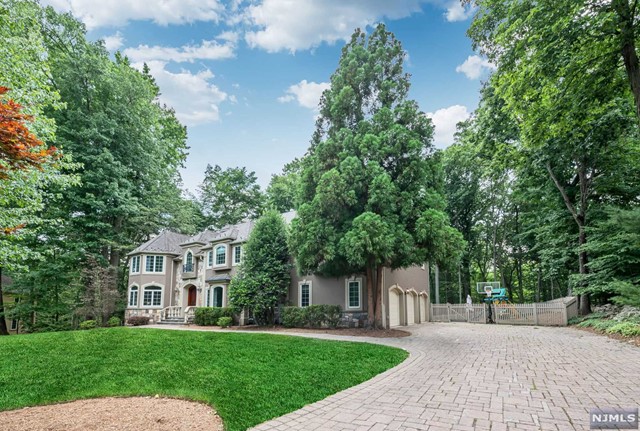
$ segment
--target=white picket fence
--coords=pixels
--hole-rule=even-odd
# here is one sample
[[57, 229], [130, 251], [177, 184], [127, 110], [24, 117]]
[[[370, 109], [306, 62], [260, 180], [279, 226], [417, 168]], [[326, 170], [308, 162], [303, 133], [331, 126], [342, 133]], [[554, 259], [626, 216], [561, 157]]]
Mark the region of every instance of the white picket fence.
[[[566, 326], [569, 319], [578, 315], [578, 305], [575, 297], [567, 297], [552, 301], [540, 303], [518, 304], [492, 304], [492, 316], [495, 323], [500, 324], [523, 325], [556, 326]], [[470, 306], [466, 304], [431, 304], [431, 322], [454, 322], [487, 323], [489, 318], [488, 307], [484, 304], [474, 304]]]

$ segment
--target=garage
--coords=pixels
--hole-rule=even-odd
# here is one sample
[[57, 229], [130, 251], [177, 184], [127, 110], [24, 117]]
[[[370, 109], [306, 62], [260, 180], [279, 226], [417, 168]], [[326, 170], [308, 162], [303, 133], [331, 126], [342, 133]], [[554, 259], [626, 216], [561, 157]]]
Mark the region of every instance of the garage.
[[409, 291], [406, 296], [407, 304], [407, 325], [412, 325], [416, 323], [415, 318], [415, 310], [417, 303], [417, 294], [413, 291]]
[[389, 289], [389, 323], [391, 327], [397, 326], [401, 326], [401, 299], [402, 291], [396, 286], [394, 286]]
[[427, 312], [428, 308], [428, 300], [427, 296], [424, 292], [419, 296], [420, 314], [420, 322], [422, 323], [427, 322], [428, 316]]

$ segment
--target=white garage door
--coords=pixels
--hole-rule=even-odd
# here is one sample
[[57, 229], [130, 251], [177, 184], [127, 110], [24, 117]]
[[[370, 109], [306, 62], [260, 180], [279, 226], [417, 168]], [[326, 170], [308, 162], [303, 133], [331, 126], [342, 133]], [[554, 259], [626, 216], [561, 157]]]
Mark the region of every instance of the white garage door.
[[427, 313], [427, 297], [423, 295], [421, 296], [420, 297], [420, 322], [425, 322], [428, 320], [426, 319]]
[[407, 324], [410, 325], [415, 324], [415, 296], [409, 293], [406, 295], [407, 299]]
[[400, 316], [399, 307], [400, 309], [399, 294], [395, 290], [389, 291], [389, 320], [390, 326], [400, 326]]

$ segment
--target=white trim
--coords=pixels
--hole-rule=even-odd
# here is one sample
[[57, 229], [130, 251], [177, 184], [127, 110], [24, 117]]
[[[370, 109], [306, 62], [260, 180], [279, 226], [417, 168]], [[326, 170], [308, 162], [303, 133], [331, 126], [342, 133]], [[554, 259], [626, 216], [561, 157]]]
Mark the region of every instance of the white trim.
[[222, 298], [220, 307], [225, 307], [227, 306], [226, 302], [226, 286], [221, 284], [216, 284], [218, 285], [212, 285], [209, 289], [211, 292], [211, 296], [210, 307], [215, 307], [214, 303], [215, 295], [215, 289], [219, 287], [222, 289]]
[[[240, 264], [242, 262], [243, 256], [243, 247], [241, 244], [232, 247], [232, 257], [231, 255], [232, 262], [232, 266], [236, 266]], [[235, 260], [236, 253], [236, 249], [240, 249], [240, 259], [237, 263]]]
[[[135, 255], [130, 258], [129, 268], [130, 272], [130, 274], [140, 274], [141, 272], [142, 255]], [[137, 271], [133, 271], [133, 263], [134, 259], [138, 259], [138, 269]]]
[[[228, 267], [227, 263], [229, 258], [229, 248], [227, 244], [218, 244], [213, 247], [214, 255], [213, 268]], [[225, 251], [225, 262], [222, 264], [218, 264], [217, 261], [217, 251], [219, 247], [224, 247]]]
[[214, 252], [212, 248], [211, 250], [207, 250], [207, 251], [205, 255], [205, 266], [208, 270], [209, 269], [213, 267], [214, 257]]
[[[166, 255], [160, 254], [150, 254], [146, 255], [145, 253], [144, 258], [144, 266], [141, 266], [142, 274], [149, 274], [162, 275], [166, 274], [166, 267], [167, 262]], [[159, 256], [163, 258], [162, 270], [161, 272], [151, 271], [147, 271], [146, 268], [147, 257], [154, 257], [154, 270], [155, 268], [155, 262], [158, 256]]]
[[312, 292], [313, 290], [312, 281], [308, 280], [303, 280], [298, 283], [298, 305], [299, 307], [303, 307], [302, 302], [302, 286], [304, 285], [308, 285], [309, 287], [309, 303], [307, 306], [313, 305], [313, 301], [312, 299], [313, 297]]
[[[363, 302], [362, 297], [362, 277], [352, 277], [345, 279], [345, 310], [362, 310], [362, 306]], [[349, 307], [349, 284], [353, 282], [358, 282], [358, 293], [359, 305], [356, 307]]]
[[[128, 289], [127, 302], [127, 308], [139, 308], [140, 300], [140, 296], [141, 290], [142, 290], [138, 284], [134, 283], [134, 284], [130, 285]], [[137, 293], [136, 302], [133, 306], [131, 303], [131, 296], [132, 290], [135, 286], [136, 290], [137, 288], [136, 293]]]
[[[164, 292], [165, 286], [159, 283], [151, 282], [141, 286], [141, 293], [142, 293], [139, 297], [140, 304], [139, 308], [148, 309], [160, 309], [164, 308], [163, 306], [164, 296]], [[148, 287], [156, 287], [160, 288], [160, 305], [144, 305], [144, 294]], [[152, 304], [153, 302], [153, 294], [152, 296]], [[155, 288], [153, 291], [157, 291]]]

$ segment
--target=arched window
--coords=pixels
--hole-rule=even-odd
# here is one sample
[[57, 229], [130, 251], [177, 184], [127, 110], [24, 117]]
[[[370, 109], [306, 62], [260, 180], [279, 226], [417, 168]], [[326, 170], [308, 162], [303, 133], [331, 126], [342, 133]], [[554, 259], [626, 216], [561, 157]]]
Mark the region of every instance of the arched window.
[[216, 266], [226, 265], [226, 246], [222, 245], [219, 246], [215, 248], [215, 260]]
[[158, 286], [149, 286], [144, 288], [143, 295], [143, 306], [148, 307], [161, 307], [162, 303], [162, 288]]
[[128, 303], [129, 307], [137, 307], [138, 305], [138, 298], [139, 290], [138, 286], [132, 286], [130, 289], [129, 295], [129, 299]]
[[183, 272], [193, 272], [194, 270], [193, 259], [193, 255], [191, 251], [188, 251], [185, 258], [185, 263], [183, 267]]
[[213, 289], [213, 307], [222, 307], [223, 305], [223, 288], [222, 286], [218, 286]]

